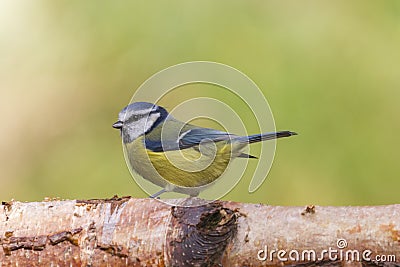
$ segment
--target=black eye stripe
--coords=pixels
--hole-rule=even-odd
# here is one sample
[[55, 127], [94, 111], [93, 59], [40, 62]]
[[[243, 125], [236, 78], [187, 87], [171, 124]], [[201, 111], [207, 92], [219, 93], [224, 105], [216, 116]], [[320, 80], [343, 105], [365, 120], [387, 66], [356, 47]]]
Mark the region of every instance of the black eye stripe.
[[135, 114], [137, 115], [133, 115], [128, 118], [127, 122], [134, 122], [139, 120], [149, 115], [145, 114]]

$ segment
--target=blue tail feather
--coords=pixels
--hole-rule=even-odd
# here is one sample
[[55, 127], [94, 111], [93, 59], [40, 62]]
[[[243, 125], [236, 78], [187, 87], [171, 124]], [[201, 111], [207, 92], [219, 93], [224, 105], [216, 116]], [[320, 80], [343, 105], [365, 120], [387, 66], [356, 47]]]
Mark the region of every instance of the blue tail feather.
[[238, 139], [243, 142], [252, 143], [268, 140], [276, 139], [285, 137], [289, 137], [293, 135], [297, 135], [297, 133], [289, 131], [280, 131], [278, 132], [274, 132], [259, 134], [252, 135], [248, 136], [240, 137]]

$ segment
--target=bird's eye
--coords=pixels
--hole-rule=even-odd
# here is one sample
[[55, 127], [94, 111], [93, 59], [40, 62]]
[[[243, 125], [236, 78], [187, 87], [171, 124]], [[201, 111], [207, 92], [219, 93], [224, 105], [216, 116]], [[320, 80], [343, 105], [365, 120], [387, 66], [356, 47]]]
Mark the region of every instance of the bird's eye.
[[145, 116], [143, 115], [133, 115], [132, 118], [133, 121], [137, 121]]

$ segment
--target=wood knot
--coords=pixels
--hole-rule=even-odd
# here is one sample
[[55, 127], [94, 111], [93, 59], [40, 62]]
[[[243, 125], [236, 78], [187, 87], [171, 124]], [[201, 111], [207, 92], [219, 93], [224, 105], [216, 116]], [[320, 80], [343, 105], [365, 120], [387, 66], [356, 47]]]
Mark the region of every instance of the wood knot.
[[167, 238], [168, 250], [173, 266], [219, 266], [223, 255], [227, 245], [231, 239], [236, 234], [237, 226], [236, 221], [237, 217], [235, 212], [222, 206], [219, 202], [215, 202], [206, 205], [194, 207], [173, 207], [171, 224]]

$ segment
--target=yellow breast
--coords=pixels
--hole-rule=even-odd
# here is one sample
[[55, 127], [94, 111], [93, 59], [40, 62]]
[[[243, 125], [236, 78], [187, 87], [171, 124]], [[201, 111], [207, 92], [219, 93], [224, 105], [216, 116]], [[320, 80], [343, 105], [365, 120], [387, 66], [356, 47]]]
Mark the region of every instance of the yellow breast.
[[198, 147], [193, 147], [181, 150], [168, 151], [164, 152], [154, 152], [150, 150], [144, 149], [143, 138], [139, 138], [127, 145], [128, 157], [133, 169], [144, 178], [164, 188], [169, 183], [182, 187], [197, 187], [206, 185], [216, 180], [223, 174], [232, 158], [231, 147], [232, 145], [225, 142], [210, 143], [213, 148], [206, 145]]

